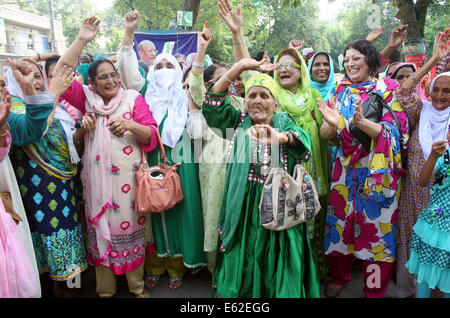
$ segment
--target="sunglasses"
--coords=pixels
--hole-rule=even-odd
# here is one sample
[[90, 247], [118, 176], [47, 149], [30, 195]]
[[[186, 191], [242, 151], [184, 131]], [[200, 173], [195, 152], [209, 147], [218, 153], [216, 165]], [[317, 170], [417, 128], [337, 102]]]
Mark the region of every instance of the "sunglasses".
[[277, 70], [281, 70], [284, 66], [287, 70], [290, 70], [294, 68], [296, 68], [300, 69], [301, 67], [300, 65], [294, 62], [289, 62], [285, 63], [278, 63], [275, 65]]

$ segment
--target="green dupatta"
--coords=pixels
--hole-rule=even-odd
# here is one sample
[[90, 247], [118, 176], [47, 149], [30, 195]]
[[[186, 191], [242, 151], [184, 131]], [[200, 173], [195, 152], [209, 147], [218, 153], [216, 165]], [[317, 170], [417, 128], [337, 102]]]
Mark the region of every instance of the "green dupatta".
[[[231, 128], [235, 131], [235, 135], [232, 141], [232, 149], [228, 156], [226, 176], [224, 191], [219, 218], [218, 225], [219, 234], [222, 241], [221, 246], [222, 251], [230, 250], [234, 246], [236, 241], [240, 239], [234, 235], [239, 223], [241, 216], [248, 178], [247, 178], [250, 167], [250, 146], [251, 142], [247, 134], [247, 130], [254, 125], [248, 113], [242, 113], [234, 108], [231, 104], [228, 97], [223, 98], [225, 94], [215, 94], [207, 93], [206, 99], [216, 99], [217, 106], [210, 106], [205, 101], [202, 111], [209, 127], [217, 128], [222, 132], [222, 136], [226, 136], [226, 130]], [[307, 155], [310, 151], [311, 147], [310, 139], [307, 133], [296, 124], [294, 119], [286, 112], [275, 114], [273, 120], [273, 127], [281, 131], [292, 131], [294, 136], [304, 147], [287, 147], [288, 155], [288, 169], [291, 173], [296, 163], [296, 159], [300, 159]]]
[[[323, 122], [323, 118], [317, 106], [317, 98], [323, 99], [319, 92], [310, 86], [310, 77], [308, 68], [304, 60], [299, 52], [297, 52], [301, 63], [301, 82], [295, 94], [286, 89], [281, 86], [278, 80], [276, 70], [273, 77], [279, 86], [279, 92], [277, 99], [279, 102], [278, 112], [286, 112], [290, 114], [301, 128], [305, 130], [311, 139], [311, 147], [312, 157], [309, 161], [305, 163], [305, 168], [311, 175], [315, 183], [319, 196], [325, 196], [328, 192], [327, 151], [325, 142], [320, 135], [320, 128]], [[278, 62], [278, 56], [276, 56], [274, 64]]]

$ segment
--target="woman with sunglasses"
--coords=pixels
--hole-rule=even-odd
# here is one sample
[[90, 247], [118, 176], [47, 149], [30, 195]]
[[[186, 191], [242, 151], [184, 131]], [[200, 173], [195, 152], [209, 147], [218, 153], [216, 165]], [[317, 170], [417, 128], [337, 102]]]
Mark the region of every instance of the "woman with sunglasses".
[[[121, 88], [121, 79], [112, 62], [106, 59], [98, 59], [91, 64], [88, 72], [89, 86], [74, 81], [62, 97], [84, 114], [81, 121], [81, 138], [85, 140], [84, 148], [82, 178], [84, 186], [84, 193], [89, 254], [88, 258], [95, 266], [97, 293], [101, 298], [110, 298], [117, 293], [116, 276], [125, 274], [130, 292], [139, 298], [149, 298], [149, 293], [145, 290], [144, 273], [144, 263], [149, 233], [149, 216], [139, 215], [134, 211], [135, 172], [141, 161], [141, 152], [149, 152], [157, 146], [158, 142], [156, 134], [157, 125], [145, 100], [137, 91]], [[64, 65], [74, 65], [85, 46], [98, 34], [100, 21], [94, 16], [85, 20], [80, 29], [78, 36], [69, 49], [60, 59], [55, 69]]]
[[300, 53], [296, 50], [292, 48], [286, 48], [279, 53], [275, 60], [276, 69], [274, 73], [274, 78], [279, 87], [278, 99], [280, 104], [279, 111], [284, 111], [289, 113], [296, 121], [299, 126], [307, 132], [311, 139], [311, 158], [305, 164], [305, 168], [312, 177], [314, 181], [319, 195], [322, 208], [319, 214], [316, 218], [308, 223], [309, 227], [310, 238], [315, 238], [314, 242], [318, 242], [318, 244], [314, 244], [314, 255], [317, 267], [320, 263], [323, 265], [319, 275], [323, 277], [326, 273], [326, 264], [324, 260], [323, 249], [323, 234], [324, 222], [319, 222], [326, 214], [328, 191], [327, 149], [325, 141], [320, 135], [320, 130], [323, 120], [322, 115], [318, 109], [317, 99], [322, 99], [320, 92], [310, 86], [310, 77], [308, 68]]

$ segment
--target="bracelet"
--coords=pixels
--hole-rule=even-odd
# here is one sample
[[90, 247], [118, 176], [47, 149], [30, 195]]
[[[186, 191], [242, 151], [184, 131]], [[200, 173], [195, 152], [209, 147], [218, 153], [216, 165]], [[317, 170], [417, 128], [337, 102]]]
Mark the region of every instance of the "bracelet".
[[242, 44], [242, 41], [237, 41], [239, 42], [233, 42], [233, 44], [237, 44], [238, 45]]
[[290, 145], [291, 141], [291, 134], [286, 132], [287, 133], [285, 133], [288, 139], [287, 143], [285, 144]]
[[234, 82], [229, 79], [226, 75], [225, 73], [223, 76], [226, 81], [231, 84], [234, 84]]
[[204, 64], [196, 62], [195, 61], [192, 65], [194, 66], [192, 67], [203, 68], [204, 68]]
[[40, 55], [41, 54], [37, 53], [38, 59], [39, 62], [41, 59]]

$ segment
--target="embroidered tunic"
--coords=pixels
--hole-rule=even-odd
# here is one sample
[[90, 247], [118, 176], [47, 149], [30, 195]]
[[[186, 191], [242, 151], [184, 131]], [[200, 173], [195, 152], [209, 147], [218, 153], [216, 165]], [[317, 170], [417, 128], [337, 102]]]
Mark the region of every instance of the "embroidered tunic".
[[[319, 285], [306, 225], [304, 223], [283, 231], [270, 231], [261, 226], [259, 206], [264, 181], [269, 173], [272, 160], [269, 148], [256, 142], [252, 143], [245, 132], [253, 125], [247, 112], [242, 113], [234, 108], [225, 94], [212, 94], [208, 93], [203, 106], [203, 114], [209, 126], [217, 128], [224, 133], [228, 127], [235, 130], [227, 154], [227, 168], [225, 185], [219, 220], [219, 242], [220, 250], [217, 255], [216, 266], [213, 277], [213, 285], [216, 297], [320, 297]], [[288, 162], [288, 170], [292, 172], [296, 160], [309, 155], [310, 141], [308, 136], [286, 112], [274, 115], [273, 126], [277, 129], [290, 132], [300, 143], [299, 147], [286, 147]]]

